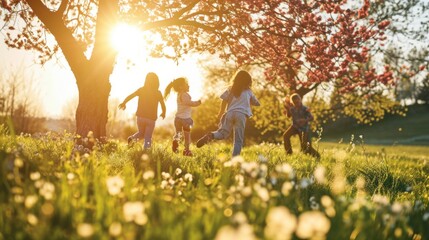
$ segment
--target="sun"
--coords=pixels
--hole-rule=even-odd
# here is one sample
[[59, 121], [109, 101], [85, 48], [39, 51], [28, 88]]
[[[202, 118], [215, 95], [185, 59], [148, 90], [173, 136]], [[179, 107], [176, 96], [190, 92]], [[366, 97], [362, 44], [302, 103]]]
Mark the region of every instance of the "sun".
[[[202, 96], [202, 84], [203, 78], [200, 70], [197, 65], [197, 56], [190, 56], [181, 60], [180, 63], [164, 58], [154, 58], [150, 56], [151, 48], [150, 43], [154, 44], [162, 42], [160, 36], [155, 33], [144, 31], [134, 26], [124, 23], [120, 23], [111, 28], [110, 40], [111, 46], [118, 54], [115, 69], [110, 77], [110, 81], [112, 86], [111, 99], [117, 98], [121, 101], [139, 88], [143, 86], [145, 77], [148, 72], [155, 72], [158, 76], [160, 80], [160, 91], [164, 92], [165, 87], [174, 79], [180, 77], [187, 77], [190, 87], [190, 94], [193, 100], [199, 100]], [[168, 115], [174, 114], [176, 110], [176, 96], [171, 96], [166, 102]], [[133, 116], [137, 107], [137, 100], [132, 100], [127, 105], [127, 112]]]
[[130, 54], [134, 53], [139, 46], [142, 46], [143, 38], [143, 32], [136, 27], [125, 23], [119, 23], [112, 28], [110, 38], [111, 43], [113, 48], [121, 54]]

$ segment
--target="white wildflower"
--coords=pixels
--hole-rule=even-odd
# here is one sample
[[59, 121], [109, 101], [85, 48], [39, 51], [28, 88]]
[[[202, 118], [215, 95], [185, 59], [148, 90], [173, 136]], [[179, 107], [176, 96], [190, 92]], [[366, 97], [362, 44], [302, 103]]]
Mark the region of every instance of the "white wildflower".
[[251, 240], [256, 239], [255, 235], [254, 235], [252, 226], [248, 224], [242, 224], [237, 228], [236, 228], [229, 226], [224, 226], [219, 229], [216, 235], [215, 240], [233, 240], [242, 239]]
[[170, 174], [166, 172], [162, 172], [161, 175], [163, 179], [168, 179], [172, 176]]
[[168, 185], [168, 182], [166, 180], [162, 180], [161, 185], [160, 184], [161, 189], [165, 189]]
[[114, 237], [116, 237], [120, 235], [122, 231], [122, 227], [121, 223], [117, 222], [113, 222], [109, 227], [109, 234]]
[[261, 199], [262, 201], [267, 202], [270, 198], [269, 191], [265, 188], [259, 185], [260, 184], [255, 184], [254, 187], [254, 189], [258, 195]]
[[176, 176], [180, 175], [182, 172], [183, 171], [179, 168], [176, 168], [175, 173]]
[[122, 190], [122, 189], [124, 186], [124, 180], [119, 176], [112, 176], [114, 177], [109, 177], [106, 179], [106, 183], [109, 194], [115, 196], [113, 195], [118, 195]]
[[314, 172], [314, 177], [317, 183], [322, 184], [326, 183], [326, 176], [325, 178], [326, 172], [326, 168], [322, 166], [318, 166], [318, 168], [317, 166]]
[[33, 207], [38, 200], [38, 196], [36, 195], [30, 195], [25, 198], [25, 202], [24, 203], [25, 207], [29, 209]]
[[142, 202], [141, 202], [135, 201], [137, 202], [126, 202], [123, 207], [123, 212], [125, 221], [130, 222], [130, 221], [134, 221], [135, 223], [140, 225], [144, 225], [147, 221], [148, 220], [146, 215], [144, 212], [144, 206]]
[[284, 164], [278, 165], [277, 164], [275, 168], [277, 172], [281, 173], [286, 174], [289, 179], [291, 179], [295, 177], [295, 174], [293, 169], [291, 165], [286, 163], [282, 163]]
[[149, 159], [149, 155], [147, 154], [142, 154], [141, 159], [143, 161], [148, 161]]
[[291, 213], [286, 207], [281, 206], [279, 207], [275, 207], [270, 209], [267, 216], [266, 221], [266, 226], [264, 230], [265, 236], [267, 239], [278, 240], [287, 240], [292, 238], [292, 235], [296, 228], [297, 224], [297, 220], [295, 215]]
[[283, 183], [281, 191], [284, 196], [288, 196], [289, 195], [291, 190], [293, 189], [293, 185], [292, 183], [287, 181], [288, 182], [285, 182]]
[[78, 235], [84, 238], [88, 238], [92, 236], [94, 233], [94, 228], [91, 224], [87, 223], [80, 223], [77, 227], [77, 231]]
[[38, 218], [33, 214], [29, 214], [28, 213], [27, 218], [28, 223], [34, 226], [38, 224]]
[[33, 172], [31, 173], [30, 174], [30, 179], [34, 181], [37, 180], [39, 180], [41, 176], [42, 175], [38, 172]]
[[325, 237], [329, 230], [331, 225], [330, 221], [322, 212], [316, 211], [310, 211], [308, 212], [302, 213], [299, 217], [297, 230], [296, 231], [296, 235], [300, 238], [306, 239], [311, 238], [316, 238], [320, 239]]
[[155, 175], [154, 171], [150, 170], [146, 171], [143, 173], [143, 179], [147, 180], [149, 179], [153, 179]]
[[383, 195], [377, 194], [375, 194], [374, 196], [373, 194], [372, 201], [375, 203], [382, 205], [388, 205], [389, 203], [390, 202], [388, 197]]
[[49, 182], [44, 182], [40, 189], [39, 190], [39, 194], [43, 196], [46, 200], [49, 200], [53, 198], [53, 194], [55, 193], [55, 188], [54, 184], [53, 184]]
[[188, 173], [186, 173], [184, 177], [184, 179], [188, 181], [188, 182], [192, 182], [193, 181], [193, 177], [192, 174]]
[[75, 179], [75, 174], [73, 173], [68, 173], [67, 176], [67, 180], [71, 181]]

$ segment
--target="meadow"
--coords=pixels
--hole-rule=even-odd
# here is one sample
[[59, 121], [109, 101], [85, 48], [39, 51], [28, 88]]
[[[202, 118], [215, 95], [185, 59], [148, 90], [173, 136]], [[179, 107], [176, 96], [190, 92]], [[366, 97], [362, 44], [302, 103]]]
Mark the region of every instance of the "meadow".
[[299, 153], [286, 157], [282, 146], [265, 143], [246, 147], [240, 157], [230, 158], [231, 144], [214, 143], [194, 151], [194, 157], [185, 157], [172, 153], [169, 142], [156, 142], [150, 151], [143, 151], [140, 144], [129, 147], [123, 142], [111, 140], [89, 152], [74, 145], [74, 135], [49, 133], [36, 136], [23, 135], [13, 136], [0, 126], [0, 239], [203, 239], [423, 239], [429, 239], [429, 149], [425, 147], [390, 147], [368, 146], [358, 137], [346, 144], [330, 143], [315, 144], [322, 155], [320, 161]]

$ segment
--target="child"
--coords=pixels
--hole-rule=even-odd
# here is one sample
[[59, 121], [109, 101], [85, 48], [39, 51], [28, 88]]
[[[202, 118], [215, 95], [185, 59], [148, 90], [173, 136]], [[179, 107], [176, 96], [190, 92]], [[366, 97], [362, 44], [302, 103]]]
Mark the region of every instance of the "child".
[[250, 74], [246, 71], [241, 70], [236, 73], [232, 81], [232, 86], [221, 95], [222, 102], [218, 117], [221, 119], [218, 130], [207, 134], [197, 141], [197, 147], [199, 148], [206, 144], [213, 139], [217, 140], [222, 139], [226, 139], [230, 134], [233, 129], [234, 135], [233, 156], [240, 155], [244, 140], [244, 131], [247, 118], [251, 117], [252, 113], [250, 105], [259, 106], [261, 105], [253, 93], [250, 88], [252, 81]]
[[298, 94], [295, 93], [290, 96], [290, 98], [286, 98], [284, 105], [286, 109], [286, 114], [288, 117], [292, 117], [292, 125], [285, 132], [283, 136], [284, 140], [284, 147], [287, 154], [292, 154], [291, 142], [290, 141], [291, 136], [298, 134], [301, 146], [301, 151], [308, 154], [320, 159], [320, 154], [312, 147], [311, 143], [309, 122], [313, 120], [313, 117], [308, 108], [303, 105], [301, 98]]
[[190, 146], [191, 136], [190, 132], [193, 125], [193, 121], [191, 117], [191, 113], [192, 111], [191, 107], [195, 107], [201, 105], [201, 100], [196, 101], [192, 101], [191, 97], [188, 92], [189, 92], [189, 84], [185, 78], [177, 78], [168, 85], [165, 90], [164, 97], [166, 100], [169, 95], [172, 88], [177, 92], [177, 111], [175, 117], [174, 124], [176, 133], [173, 138], [172, 151], [176, 153], [178, 152], [179, 142], [183, 130], [185, 148], [183, 152], [183, 156], [192, 156], [192, 153], [189, 148]]
[[146, 75], [144, 86], [138, 89], [133, 93], [128, 96], [118, 107], [120, 109], [125, 110], [127, 102], [137, 96], [138, 96], [138, 106], [136, 114], [137, 120], [138, 132], [129, 137], [128, 138], [128, 144], [130, 144], [134, 141], [140, 139], [144, 136], [144, 149], [148, 149], [151, 147], [153, 130], [155, 126], [155, 122], [157, 118], [158, 104], [160, 104], [162, 109], [162, 113], [159, 117], [165, 118], [166, 108], [162, 94], [159, 90], [159, 78], [155, 73], [151, 72]]

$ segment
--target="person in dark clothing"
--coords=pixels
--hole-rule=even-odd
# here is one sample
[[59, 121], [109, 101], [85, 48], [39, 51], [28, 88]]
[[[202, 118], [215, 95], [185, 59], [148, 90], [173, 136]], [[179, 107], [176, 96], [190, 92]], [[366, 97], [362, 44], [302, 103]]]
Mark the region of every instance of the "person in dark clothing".
[[284, 105], [286, 110], [286, 114], [288, 117], [292, 117], [292, 125], [287, 129], [283, 135], [284, 141], [284, 147], [287, 154], [292, 154], [292, 150], [290, 138], [294, 135], [298, 135], [300, 140], [301, 147], [301, 151], [307, 154], [309, 154], [317, 158], [320, 158], [320, 154], [312, 147], [311, 140], [310, 131], [311, 131], [309, 123], [314, 119], [308, 108], [302, 104], [301, 98], [297, 93], [290, 95], [290, 98], [286, 98]]
[[133, 93], [126, 97], [124, 101], [117, 107], [120, 109], [125, 110], [127, 102], [135, 97], [138, 97], [138, 105], [136, 114], [137, 118], [137, 123], [138, 131], [129, 137], [128, 138], [128, 144], [130, 144], [134, 141], [144, 138], [144, 149], [150, 148], [152, 143], [152, 136], [155, 126], [156, 119], [158, 118], [158, 104], [162, 105], [161, 106], [162, 110], [160, 117], [165, 118], [166, 108], [162, 94], [159, 90], [159, 78], [155, 73], [151, 72], [146, 75], [144, 86], [138, 89]]

